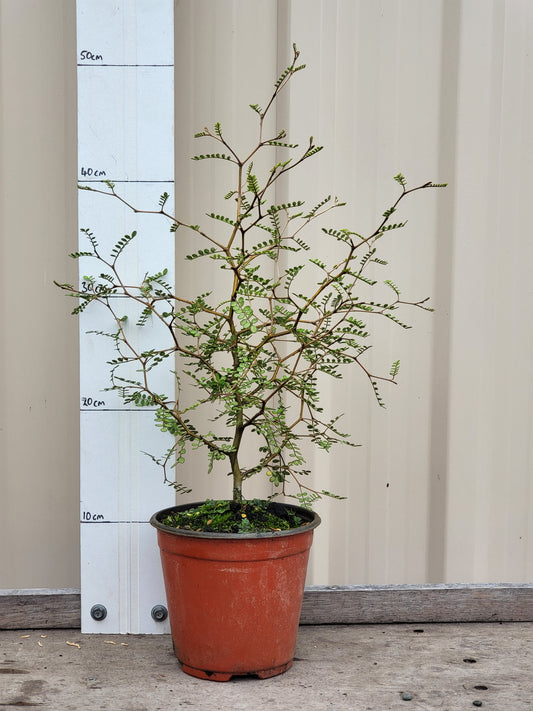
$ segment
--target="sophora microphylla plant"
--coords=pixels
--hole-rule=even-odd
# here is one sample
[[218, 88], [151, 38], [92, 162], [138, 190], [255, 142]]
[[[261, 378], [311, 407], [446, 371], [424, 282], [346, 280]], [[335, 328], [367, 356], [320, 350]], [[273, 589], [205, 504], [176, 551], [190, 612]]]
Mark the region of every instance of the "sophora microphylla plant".
[[[166, 280], [167, 269], [145, 276], [141, 284], [131, 285], [121, 277], [120, 258], [137, 234], [122, 236], [108, 255], [101, 252], [96, 236], [85, 228], [89, 249], [70, 256], [95, 259], [98, 266], [93, 276], [83, 277], [99, 286], [90, 292], [66, 284], [58, 285], [80, 300], [73, 313], [78, 314], [96, 301], [112, 314], [117, 329], [100, 334], [113, 340], [118, 355], [110, 361], [111, 389], [117, 390], [127, 403], [154, 408], [157, 427], [173, 436], [172, 445], [160, 460], [168, 482], [167, 467], [184, 463], [189, 447], [207, 450], [209, 471], [216, 460], [225, 460], [232, 477], [233, 500], [242, 502], [244, 481], [263, 471], [280, 493], [288, 494], [287, 484], [293, 479], [298, 486], [296, 495], [305, 506], [327, 491], [308, 487], [302, 444], [304, 439], [327, 451], [336, 443], [349, 443], [348, 435], [338, 429], [339, 416], [327, 417], [321, 407], [319, 376], [341, 377], [345, 367], [358, 367], [383, 406], [377, 382], [395, 382], [399, 367], [397, 360], [386, 375], [372, 373], [365, 363], [372, 319], [387, 319], [394, 325], [407, 328], [397, 313], [403, 308], [429, 309], [426, 300], [404, 301], [393, 280], [386, 280], [390, 297], [386, 302], [370, 300], [369, 293], [376, 284], [369, 267], [387, 264], [378, 254], [381, 239], [405, 225], [392, 220], [400, 202], [413, 192], [440, 186], [430, 182], [409, 189], [402, 174], [394, 177], [400, 191], [394, 203], [380, 218], [373, 232], [365, 236], [351, 230], [318, 226], [324, 215], [345, 205], [329, 195], [309, 207], [301, 199], [276, 203], [274, 188], [282, 176], [295, 171], [321, 151], [311, 138], [303, 148], [289, 142], [283, 129], [266, 136], [265, 121], [285, 87], [305, 65], [298, 65], [299, 51], [294, 47], [293, 61], [279, 77], [265, 109], [251, 104], [258, 121], [257, 141], [243, 153], [237, 151], [218, 123], [195, 136], [215, 147], [193, 159], [225, 161], [232, 181], [225, 195], [228, 206], [227, 214], [208, 213], [208, 218], [223, 230], [186, 223], [167, 211], [168, 194], [163, 194], [156, 210], [140, 210], [115, 192], [115, 185], [107, 180], [101, 189], [82, 187], [115, 198], [137, 212], [158, 214], [169, 219], [179, 247], [181, 230], [193, 232], [198, 245], [193, 253], [184, 255], [192, 267], [207, 264], [216, 272], [217, 287], [225, 291], [221, 299], [205, 292], [191, 298], [178, 294]], [[121, 310], [123, 301], [114, 296], [126, 297], [139, 305], [138, 328], [151, 329], [156, 321], [163, 325], [170, 341], [140, 350]], [[162, 393], [155, 391], [152, 376], [162, 364], [176, 373], [176, 392]], [[271, 168], [262, 175], [254, 167], [260, 153], [272, 157]], [[244, 445], [249, 438], [256, 442], [254, 459], [245, 462]], [[194, 385], [195, 398], [187, 396], [186, 380]], [[328, 264], [324, 254], [334, 255]], [[291, 156], [279, 160], [280, 153]], [[207, 419], [208, 428], [199, 424]], [[133, 364], [135, 377], [129, 375]]]

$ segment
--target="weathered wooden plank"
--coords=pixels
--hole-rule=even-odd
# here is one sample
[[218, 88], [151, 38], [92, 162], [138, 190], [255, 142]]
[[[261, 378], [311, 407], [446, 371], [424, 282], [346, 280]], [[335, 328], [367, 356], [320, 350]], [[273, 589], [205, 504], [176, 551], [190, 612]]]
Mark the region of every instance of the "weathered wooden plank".
[[533, 584], [512, 584], [444, 585], [354, 586], [311, 586], [305, 591], [300, 624], [360, 624], [456, 622], [533, 621]]
[[[305, 591], [300, 623], [304, 625], [331, 624], [427, 623], [438, 622], [533, 622], [533, 584], [448, 585], [342, 586], [310, 586]], [[76, 589], [51, 590], [47, 589], [0, 590], [0, 629], [27, 629], [76, 628], [80, 626], [80, 592]]]
[[12, 590], [0, 590], [0, 629], [28, 629], [79, 628], [81, 623], [80, 610], [80, 591], [76, 589], [14, 589]]

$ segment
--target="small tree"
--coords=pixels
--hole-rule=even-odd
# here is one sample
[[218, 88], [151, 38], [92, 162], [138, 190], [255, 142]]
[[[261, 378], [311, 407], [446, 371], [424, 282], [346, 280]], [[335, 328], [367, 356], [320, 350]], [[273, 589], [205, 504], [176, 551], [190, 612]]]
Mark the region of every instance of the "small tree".
[[[369, 299], [369, 290], [378, 283], [369, 276], [369, 266], [387, 264], [377, 253], [381, 238], [405, 225], [391, 220], [400, 202], [413, 192], [440, 186], [430, 182], [409, 189], [402, 174], [394, 176], [401, 192], [392, 206], [384, 212], [375, 230], [366, 237], [349, 229], [320, 228], [321, 239], [332, 242], [328, 254], [335, 255], [329, 264], [317, 255], [314, 241], [303, 241], [319, 218], [345, 204], [328, 195], [310, 209], [301, 199], [278, 204], [270, 199], [276, 182], [323, 150], [311, 138], [303, 150], [288, 141], [284, 129], [265, 137], [264, 122], [285, 86], [306, 65], [298, 64], [299, 53], [295, 46], [292, 62], [280, 76], [265, 109], [251, 105], [258, 118], [258, 141], [242, 156], [226, 138], [219, 123], [196, 134], [196, 138], [216, 143], [219, 151], [196, 155], [193, 160], [224, 160], [232, 170], [233, 185], [224, 197], [234, 207], [225, 215], [209, 212], [208, 217], [225, 228], [223, 239], [196, 224], [187, 224], [165, 210], [168, 194], [161, 195], [158, 210], [139, 210], [118, 195], [109, 180], [102, 189], [80, 187], [118, 199], [136, 212], [158, 214], [171, 219], [171, 231], [191, 230], [199, 242], [196, 251], [185, 258], [191, 262], [213, 265], [226, 294], [213, 302], [212, 293], [201, 293], [193, 299], [178, 295], [166, 280], [167, 269], [145, 276], [141, 284], [129, 285], [121, 278], [120, 257], [137, 236], [135, 232], [120, 238], [108, 256], [101, 253], [96, 237], [84, 228], [90, 249], [70, 256], [96, 258], [100, 272], [88, 278], [96, 287], [88, 292], [67, 284], [57, 284], [80, 301], [72, 313], [78, 314], [95, 301], [110, 311], [117, 329], [100, 335], [113, 339], [118, 355], [110, 361], [111, 389], [118, 391], [126, 403], [156, 408], [156, 425], [173, 436], [173, 444], [159, 462], [170, 484], [167, 467], [184, 463], [188, 448], [205, 447], [210, 471], [216, 460], [227, 460], [232, 474], [233, 501], [243, 502], [243, 482], [262, 471], [284, 495], [288, 481], [297, 481], [299, 501], [306, 506], [328, 491], [312, 489], [304, 483], [305, 463], [300, 444], [304, 438], [327, 451], [336, 443], [348, 443], [348, 435], [338, 429], [338, 417], [326, 418], [320, 404], [319, 373], [339, 379], [345, 366], [357, 366], [368, 380], [380, 406], [379, 381], [396, 382], [400, 361], [394, 362], [386, 376], [370, 372], [363, 359], [370, 346], [368, 320], [382, 317], [401, 327], [409, 328], [397, 315], [401, 308], [429, 309], [426, 300], [404, 301], [394, 281], [386, 280], [391, 299], [379, 303]], [[131, 339], [116, 295], [137, 302], [141, 313], [136, 326], [148, 329], [155, 320], [163, 324], [170, 337], [170, 345], [155, 344], [141, 351]], [[165, 362], [173, 370], [177, 355], [176, 393], [155, 392], [152, 373]], [[253, 170], [259, 152], [277, 152], [278, 148], [297, 155], [274, 163], [264, 176]], [[243, 444], [250, 435], [260, 438], [254, 462], [246, 465], [243, 460]], [[205, 430], [198, 425], [198, 413], [206, 407], [216, 426]], [[182, 384], [188, 379], [196, 389], [197, 400], [186, 403]], [[134, 364], [138, 376], [126, 377], [124, 369]], [[306, 288], [311, 273], [314, 286]]]

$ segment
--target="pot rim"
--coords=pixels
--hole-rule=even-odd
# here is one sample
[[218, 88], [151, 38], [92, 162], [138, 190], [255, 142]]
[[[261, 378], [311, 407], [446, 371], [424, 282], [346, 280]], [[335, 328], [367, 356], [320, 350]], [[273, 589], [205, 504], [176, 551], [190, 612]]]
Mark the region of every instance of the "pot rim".
[[306, 508], [292, 504], [283, 502], [282, 504], [308, 521], [299, 527], [279, 531], [257, 532], [240, 533], [222, 532], [195, 531], [168, 526], [162, 523], [159, 519], [173, 512], [187, 509], [202, 505], [204, 501], [176, 505], [161, 510], [153, 514], [150, 519], [150, 524], [161, 532], [167, 533], [173, 535], [184, 536], [192, 538], [202, 538], [232, 540], [243, 540], [284, 537], [288, 536], [297, 535], [311, 531], [321, 523], [321, 517], [315, 512]]

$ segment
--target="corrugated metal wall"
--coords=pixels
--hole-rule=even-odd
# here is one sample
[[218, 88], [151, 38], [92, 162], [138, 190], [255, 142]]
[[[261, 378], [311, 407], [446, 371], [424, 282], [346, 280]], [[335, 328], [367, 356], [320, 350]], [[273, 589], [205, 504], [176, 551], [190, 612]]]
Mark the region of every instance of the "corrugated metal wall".
[[[332, 405], [345, 411], [344, 425], [363, 446], [313, 458], [317, 485], [348, 495], [347, 502], [322, 502], [318, 508], [325, 522], [316, 535], [309, 583], [525, 582], [533, 578], [533, 538], [532, 427], [533, 289], [529, 275], [533, 249], [529, 223], [533, 127], [533, 5], [527, 0], [257, 0], [177, 1], [177, 132], [178, 199], [186, 210], [208, 202], [215, 185], [198, 195], [196, 166], [185, 159], [191, 151], [190, 134], [219, 119], [231, 134], [239, 111], [269, 95], [270, 79], [289, 58], [291, 42], [296, 41], [309, 68], [297, 77], [279, 118], [294, 140], [313, 136], [327, 148], [289, 188], [312, 201], [330, 192], [349, 202], [340, 225], [367, 232], [396, 196], [393, 176], [401, 170], [413, 185], [430, 179], [451, 184], [444, 192], [416, 194], [401, 210], [409, 225], [389, 243], [390, 276], [408, 299], [432, 295], [436, 314], [414, 313], [412, 331], [378, 327], [383, 346], [372, 353], [372, 365], [387, 367], [394, 358], [401, 358], [400, 386], [383, 390], [388, 409], [379, 409], [358, 373], [351, 373], [329, 393]], [[44, 480], [77, 510], [74, 492], [64, 488], [67, 466], [42, 453], [9, 402], [35, 404], [33, 381], [42, 373], [43, 390], [60, 393], [63, 404], [78, 391], [55, 370], [44, 370], [45, 352], [64, 360], [65, 342], [74, 330], [69, 322], [54, 324], [56, 339], [36, 339], [36, 367], [26, 380], [17, 349], [26, 339], [22, 320], [2, 312], [4, 344], [2, 370], [2, 487], [10, 492], [9, 511], [22, 507], [17, 456], [7, 447], [8, 435], [28, 444], [23, 456], [29, 488]], [[8, 110], [48, 74], [42, 61], [22, 75], [13, 46], [2, 43], [2, 66], [2, 273], [7, 275], [16, 251], [12, 227], [22, 209], [5, 186], [18, 158], [7, 150], [19, 140], [23, 157], [41, 130], [61, 148], [62, 144], [49, 127], [64, 110], [62, 104], [42, 96], [39, 106], [41, 121], [14, 124]], [[75, 32], [67, 3], [51, 2], [48, 6], [69, 15], [66, 28], [45, 18], [40, 3], [27, 1], [15, 27], [17, 0], [1, 0], [2, 33], [20, 32], [39, 17], [51, 36], [43, 54], [52, 54], [53, 38]], [[54, 563], [56, 534], [51, 524], [47, 530], [50, 576], [30, 572], [33, 555], [28, 543], [20, 546], [23, 565], [6, 564], [0, 587], [61, 586], [69, 583]], [[60, 214], [38, 231], [25, 230], [32, 244], [53, 243], [54, 262], [46, 268], [28, 258], [40, 282], [67, 271], [60, 254], [70, 223]], [[64, 161], [36, 148], [30, 152], [34, 171], [62, 173]], [[37, 324], [58, 304], [52, 289], [35, 304], [29, 293], [19, 298], [33, 303]], [[23, 214], [33, 225], [44, 212], [36, 186]], [[66, 426], [59, 417], [65, 405], [56, 405], [58, 417], [43, 422], [41, 434], [57, 436]], [[13, 534], [13, 514], [1, 523], [1, 542]], [[48, 512], [60, 512], [61, 503], [47, 500]], [[48, 68], [59, 81], [64, 67]], [[77, 574], [72, 562], [70, 580]]]
[[[533, 292], [528, 274], [532, 249], [528, 231], [532, 125], [533, 6], [526, 1], [328, 0], [278, 2], [276, 29], [268, 13], [275, 3], [218, 3], [215, 17], [211, 2], [178, 3], [177, 27], [186, 66], [195, 67], [178, 129], [193, 132], [210, 120], [236, 123], [224, 97], [231, 96], [232, 106], [263, 101], [267, 90], [246, 73], [255, 65], [272, 67], [272, 57], [263, 47], [267, 33], [277, 33], [278, 67], [288, 63], [291, 43], [296, 41], [309, 68], [296, 78], [278, 118], [294, 141], [313, 136], [326, 147], [313, 166], [291, 180], [284, 198], [317, 200], [332, 192], [350, 203], [340, 224], [363, 232], [371, 230], [396, 194], [392, 176], [401, 170], [413, 185], [428, 180], [451, 183], [445, 192], [417, 194], [402, 207], [401, 218], [410, 220], [402, 236], [395, 235], [387, 248], [391, 271], [385, 275], [400, 284], [407, 299], [432, 295], [436, 314], [415, 313], [409, 333], [376, 325], [381, 346], [372, 354], [372, 366], [387, 365], [399, 356], [403, 362], [399, 387], [386, 391], [387, 410], [378, 408], [359, 372], [351, 372], [331, 389], [330, 402], [346, 412], [343, 425], [363, 447], [312, 457], [316, 484], [347, 495], [347, 502], [322, 502], [318, 507], [325, 521], [315, 541], [310, 583], [383, 583], [524, 581], [532, 578], [533, 467], [530, 438], [533, 392], [531, 380]], [[201, 192], [192, 169], [184, 168], [184, 180], [198, 203]], [[252, 4], [263, 31], [257, 44], [248, 46], [258, 36], [247, 15]], [[217, 65], [215, 91], [202, 91], [212, 85], [212, 68]]]
[[79, 431], [77, 325], [69, 315], [71, 308], [51, 282], [59, 276], [76, 279], [76, 265], [66, 257], [77, 245], [76, 61], [75, 3], [71, 0], [0, 0], [0, 588], [49, 587], [79, 587], [79, 478], [78, 445]]

